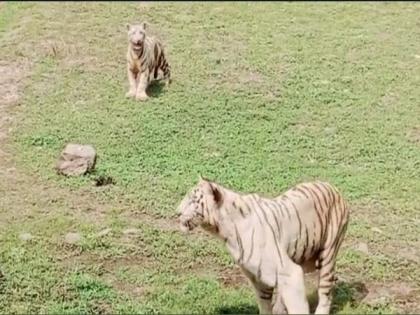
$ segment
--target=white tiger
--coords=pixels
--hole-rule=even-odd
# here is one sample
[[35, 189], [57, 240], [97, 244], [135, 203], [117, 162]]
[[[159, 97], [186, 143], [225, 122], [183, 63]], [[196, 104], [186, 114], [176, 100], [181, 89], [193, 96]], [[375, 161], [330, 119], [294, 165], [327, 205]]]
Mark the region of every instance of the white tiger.
[[128, 36], [127, 67], [127, 72], [130, 88], [126, 96], [135, 98], [143, 101], [149, 99], [146, 90], [151, 81], [157, 79], [159, 70], [163, 71], [163, 78], [166, 82], [167, 86], [171, 81], [171, 75], [170, 66], [166, 59], [163, 46], [159, 40], [147, 33], [147, 22], [133, 25], [127, 24]]
[[344, 237], [348, 222], [349, 214], [348, 208], [340, 193], [330, 184], [318, 181], [310, 183], [301, 183], [274, 199], [263, 197], [257, 194], [246, 194], [235, 192], [211, 181], [201, 178], [199, 182], [185, 197], [178, 208], [181, 230], [185, 232], [200, 226], [224, 240], [230, 253], [254, 287], [258, 301], [260, 313], [265, 314], [309, 314], [309, 306], [305, 295], [304, 272], [319, 270], [318, 294], [320, 299], [315, 314], [329, 314], [332, 300], [332, 289], [336, 280], [334, 271], [337, 254]]

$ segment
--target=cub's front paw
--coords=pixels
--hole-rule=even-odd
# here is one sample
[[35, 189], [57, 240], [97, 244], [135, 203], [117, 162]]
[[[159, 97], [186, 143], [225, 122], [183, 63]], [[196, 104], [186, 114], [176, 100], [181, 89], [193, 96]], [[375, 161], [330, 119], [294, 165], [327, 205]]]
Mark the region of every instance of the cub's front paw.
[[137, 94], [135, 98], [137, 98], [135, 99], [141, 101], [145, 101], [149, 98], [148, 95], [146, 93], [140, 93], [142, 94]]
[[127, 92], [125, 96], [128, 98], [132, 98], [136, 96], [136, 92], [134, 91], [131, 91]]

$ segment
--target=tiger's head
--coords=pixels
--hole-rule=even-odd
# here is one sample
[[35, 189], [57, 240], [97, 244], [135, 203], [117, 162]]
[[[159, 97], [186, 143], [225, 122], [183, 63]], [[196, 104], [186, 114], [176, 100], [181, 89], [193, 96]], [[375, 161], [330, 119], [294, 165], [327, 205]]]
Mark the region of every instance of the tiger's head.
[[218, 230], [214, 220], [216, 211], [221, 206], [223, 197], [221, 190], [216, 184], [200, 177], [198, 184], [191, 189], [186, 195], [179, 205], [178, 209], [180, 228], [182, 232], [187, 232], [193, 230], [196, 226], [201, 226], [208, 230], [214, 232]]
[[129, 43], [133, 50], [138, 50], [142, 49], [143, 44], [146, 37], [146, 30], [148, 26], [147, 22], [142, 22], [144, 23], [130, 25], [132, 24], [127, 24], [128, 39]]

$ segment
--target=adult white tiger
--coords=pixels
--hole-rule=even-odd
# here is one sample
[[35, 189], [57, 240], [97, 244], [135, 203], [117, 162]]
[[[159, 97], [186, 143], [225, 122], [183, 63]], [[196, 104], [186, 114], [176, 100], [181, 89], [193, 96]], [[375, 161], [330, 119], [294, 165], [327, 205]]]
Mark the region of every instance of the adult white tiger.
[[304, 273], [319, 270], [318, 294], [319, 300], [315, 314], [329, 314], [332, 300], [332, 291], [335, 281], [335, 264], [338, 251], [344, 237], [348, 222], [349, 214], [346, 203], [336, 188], [325, 182], [302, 183], [292, 188], [273, 200], [256, 194], [245, 194], [236, 192], [211, 181], [200, 178], [199, 182], [185, 197], [178, 208], [181, 230], [185, 232], [200, 226], [224, 240], [230, 253], [254, 287], [258, 301], [259, 311], [263, 314], [306, 314], [310, 312], [305, 294]]
[[166, 59], [162, 43], [155, 37], [148, 34], [147, 27], [147, 22], [133, 25], [127, 24], [128, 38], [127, 63], [127, 72], [130, 88], [126, 95], [128, 97], [134, 97], [139, 100], [143, 101], [149, 99], [146, 90], [151, 81], [158, 79], [158, 74], [159, 70], [163, 72], [163, 78], [166, 82], [167, 86], [171, 81], [171, 75], [170, 66]]

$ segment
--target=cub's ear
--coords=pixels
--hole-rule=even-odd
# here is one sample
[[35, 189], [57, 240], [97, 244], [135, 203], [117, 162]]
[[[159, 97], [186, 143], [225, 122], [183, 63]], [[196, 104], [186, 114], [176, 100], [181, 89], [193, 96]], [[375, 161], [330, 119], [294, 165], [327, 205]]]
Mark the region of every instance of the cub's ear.
[[222, 205], [223, 201], [223, 196], [221, 192], [218, 187], [215, 186], [210, 184], [211, 189], [214, 200], [217, 206], [220, 207]]
[[126, 29], [129, 30], [130, 30], [131, 26], [131, 24], [127, 23], [126, 24]]

